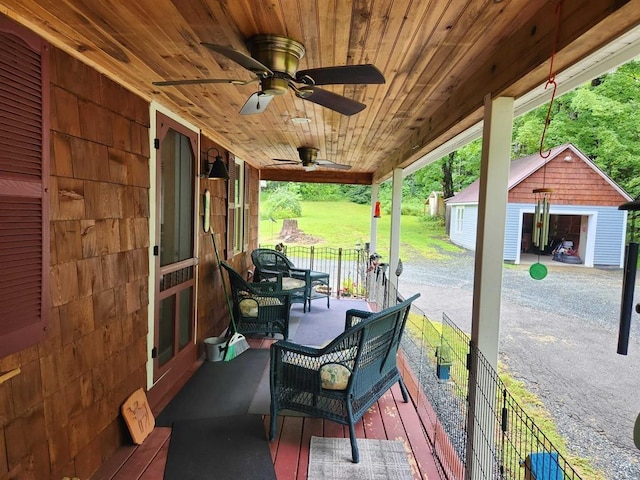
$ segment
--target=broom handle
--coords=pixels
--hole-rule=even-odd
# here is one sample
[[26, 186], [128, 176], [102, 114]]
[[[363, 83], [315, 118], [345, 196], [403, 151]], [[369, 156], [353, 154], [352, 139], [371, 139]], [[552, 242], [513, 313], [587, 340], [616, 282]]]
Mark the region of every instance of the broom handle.
[[221, 269], [220, 259], [215, 239], [214, 233], [212, 227], [210, 227], [209, 231], [211, 235], [217, 262], [220, 273], [223, 290], [225, 296], [233, 330], [233, 334], [237, 332], [236, 324], [234, 320], [233, 311], [225, 281], [223, 273]]

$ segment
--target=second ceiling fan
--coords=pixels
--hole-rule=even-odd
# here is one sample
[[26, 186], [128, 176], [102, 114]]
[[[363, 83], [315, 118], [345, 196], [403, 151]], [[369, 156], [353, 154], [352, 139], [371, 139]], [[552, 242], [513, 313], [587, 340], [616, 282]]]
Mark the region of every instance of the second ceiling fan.
[[285, 36], [269, 34], [260, 34], [252, 37], [246, 42], [251, 56], [226, 46], [208, 43], [201, 43], [206, 47], [225, 56], [253, 73], [255, 77], [248, 80], [232, 79], [200, 79], [172, 80], [153, 82], [155, 86], [168, 86], [200, 84], [228, 83], [238, 85], [245, 85], [260, 81], [260, 90], [251, 95], [241, 110], [241, 114], [262, 113], [275, 95], [281, 95], [291, 89], [298, 97], [346, 115], [353, 115], [363, 110], [367, 105], [349, 98], [317, 87], [317, 85], [356, 84], [385, 84], [384, 76], [374, 65], [368, 64], [325, 67], [297, 71], [298, 63], [305, 53], [305, 47], [300, 43]]
[[336, 169], [347, 170], [351, 169], [351, 165], [341, 164], [336, 163], [329, 160], [319, 159], [317, 158], [319, 149], [314, 147], [297, 147], [300, 161], [285, 159], [272, 159], [275, 161], [280, 163], [269, 165], [267, 167], [271, 166], [290, 165], [301, 165], [308, 171], [314, 170], [318, 167], [331, 168]]

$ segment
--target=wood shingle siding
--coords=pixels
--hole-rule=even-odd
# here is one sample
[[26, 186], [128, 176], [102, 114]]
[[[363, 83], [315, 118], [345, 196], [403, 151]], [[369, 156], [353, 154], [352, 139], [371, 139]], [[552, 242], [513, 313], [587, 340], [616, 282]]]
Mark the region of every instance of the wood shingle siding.
[[50, 282], [50, 321], [45, 338], [40, 344], [0, 359], [0, 371], [20, 367], [22, 373], [0, 386], [0, 400], [0, 477], [51, 479], [71, 477], [87, 478], [129, 437], [119, 416], [119, 405], [135, 389], [146, 386], [148, 304], [149, 192], [149, 104], [65, 53], [54, 48], [50, 50], [51, 72], [50, 82], [51, 101], [50, 130], [51, 145], [50, 210], [50, 241], [46, 247], [51, 257], [47, 270]]

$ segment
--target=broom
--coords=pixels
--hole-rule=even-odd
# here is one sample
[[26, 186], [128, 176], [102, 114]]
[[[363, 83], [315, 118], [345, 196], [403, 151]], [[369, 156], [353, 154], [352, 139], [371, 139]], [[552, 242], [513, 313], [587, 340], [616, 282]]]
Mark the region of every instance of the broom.
[[227, 333], [228, 338], [224, 346], [219, 347], [224, 353], [223, 361], [227, 361], [231, 360], [250, 348], [250, 347], [244, 336], [238, 333], [233, 314], [233, 310], [222, 270], [220, 264], [220, 259], [212, 227], [210, 227], [209, 232], [210, 232], [213, 244], [224, 293], [231, 321]]

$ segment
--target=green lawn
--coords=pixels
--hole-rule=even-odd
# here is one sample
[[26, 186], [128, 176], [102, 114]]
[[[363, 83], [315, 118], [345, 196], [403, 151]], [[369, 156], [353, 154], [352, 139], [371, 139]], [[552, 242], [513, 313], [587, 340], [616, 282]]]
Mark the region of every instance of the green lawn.
[[[370, 205], [360, 205], [350, 202], [302, 202], [302, 216], [297, 219], [299, 229], [307, 235], [312, 236], [314, 240], [304, 240], [296, 242], [284, 242], [288, 245], [309, 245], [350, 248], [369, 240], [372, 217]], [[400, 257], [408, 260], [417, 254], [434, 259], [446, 259], [447, 253], [461, 250], [447, 240], [442, 221], [403, 215], [401, 219], [401, 244]], [[277, 219], [275, 223], [268, 219], [261, 219], [259, 227], [259, 243], [264, 244], [274, 244], [282, 241], [278, 236], [282, 226], [282, 220]], [[377, 221], [377, 251], [385, 256], [389, 248], [390, 226], [390, 215], [383, 215]]]

